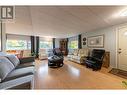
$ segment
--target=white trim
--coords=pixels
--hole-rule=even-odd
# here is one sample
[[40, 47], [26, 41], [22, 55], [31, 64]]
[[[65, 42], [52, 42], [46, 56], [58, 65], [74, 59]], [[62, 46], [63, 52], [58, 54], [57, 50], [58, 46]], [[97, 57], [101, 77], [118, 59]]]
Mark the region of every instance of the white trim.
[[116, 28], [116, 67], [119, 68], [119, 60], [118, 53], [119, 43], [118, 39], [119, 41], [119, 30], [122, 28], [127, 27], [127, 23], [123, 23], [125, 24], [122, 24]]
[[118, 68], [118, 50], [117, 52], [118, 48], [118, 28], [115, 28], [116, 36], [116, 51], [115, 49], [116, 53], [115, 57], [116, 55], [116, 68]]
[[34, 76], [33, 79], [31, 81], [31, 88], [33, 91], [34, 87]]

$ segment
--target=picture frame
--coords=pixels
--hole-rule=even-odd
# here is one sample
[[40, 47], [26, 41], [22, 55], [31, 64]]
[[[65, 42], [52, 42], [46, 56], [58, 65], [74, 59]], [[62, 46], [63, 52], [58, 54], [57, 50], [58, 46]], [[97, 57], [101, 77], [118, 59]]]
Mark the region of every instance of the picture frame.
[[87, 45], [88, 47], [97, 48], [104, 48], [104, 35], [99, 35], [95, 36], [92, 36], [87, 38]]

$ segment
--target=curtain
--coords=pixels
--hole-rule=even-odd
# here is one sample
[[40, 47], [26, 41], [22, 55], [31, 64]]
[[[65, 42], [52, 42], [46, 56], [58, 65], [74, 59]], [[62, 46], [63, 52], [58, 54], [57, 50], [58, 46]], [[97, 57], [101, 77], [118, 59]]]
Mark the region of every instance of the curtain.
[[30, 36], [31, 42], [31, 53], [35, 53], [35, 40], [34, 42], [35, 38], [34, 36]]
[[68, 38], [66, 39], [67, 41], [67, 45], [66, 47], [67, 55], [69, 50], [68, 45]]
[[81, 49], [82, 47], [81, 37], [81, 33], [79, 36], [78, 34], [78, 49]]
[[36, 36], [36, 58], [40, 57], [39, 56], [39, 36]]
[[55, 48], [55, 38], [53, 38], [53, 48]]

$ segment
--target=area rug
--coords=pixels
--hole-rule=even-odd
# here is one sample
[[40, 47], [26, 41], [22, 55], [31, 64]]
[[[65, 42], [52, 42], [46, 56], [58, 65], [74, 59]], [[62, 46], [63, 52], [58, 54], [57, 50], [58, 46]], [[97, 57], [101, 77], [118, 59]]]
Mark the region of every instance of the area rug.
[[110, 73], [123, 78], [127, 79], [127, 71], [122, 70], [114, 68], [113, 68], [108, 72]]

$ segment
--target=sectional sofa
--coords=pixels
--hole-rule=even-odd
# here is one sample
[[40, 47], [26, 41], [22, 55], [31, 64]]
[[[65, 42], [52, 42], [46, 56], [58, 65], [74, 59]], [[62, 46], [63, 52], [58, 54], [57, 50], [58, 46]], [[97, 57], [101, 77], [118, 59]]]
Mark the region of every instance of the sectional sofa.
[[81, 49], [75, 49], [71, 54], [70, 52], [67, 56], [68, 60], [75, 61], [73, 62], [82, 63], [80, 64], [84, 63], [84, 62], [86, 58], [89, 54], [89, 49], [88, 48], [85, 48]]
[[35, 61], [34, 57], [32, 57], [18, 58], [14, 55], [8, 55], [4, 53], [0, 52], [0, 89], [25, 89], [27, 88], [26, 87], [22, 85], [29, 84], [29, 88], [26, 89], [32, 89], [34, 88], [34, 71], [35, 73], [34, 66], [34, 61]]

